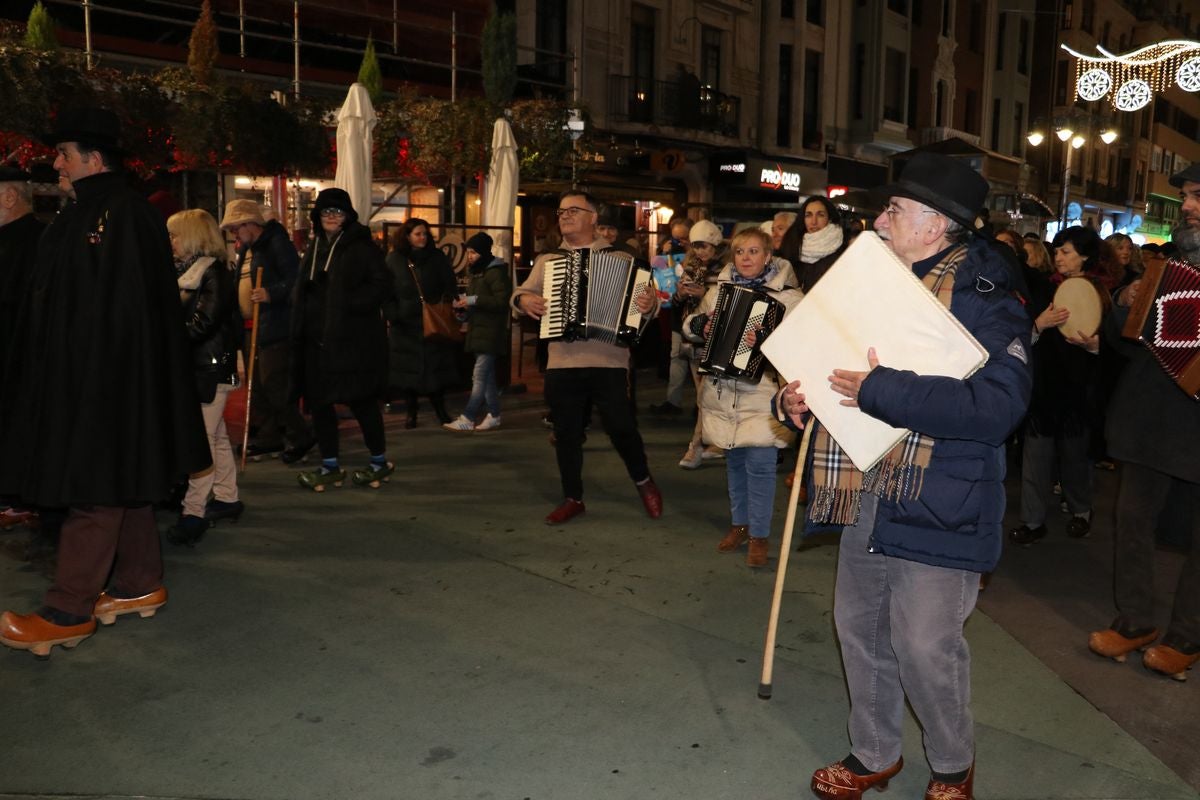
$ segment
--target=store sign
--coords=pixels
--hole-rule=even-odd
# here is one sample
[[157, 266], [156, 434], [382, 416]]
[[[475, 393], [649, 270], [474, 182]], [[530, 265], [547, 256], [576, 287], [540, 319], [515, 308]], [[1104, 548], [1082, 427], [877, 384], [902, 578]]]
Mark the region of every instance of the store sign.
[[824, 183], [824, 175], [818, 182], [816, 170], [798, 163], [792, 164], [751, 157], [741, 156], [728, 158], [716, 162], [714, 168], [714, 177], [722, 181], [747, 188], [778, 192], [785, 192], [793, 195], [799, 193], [805, 184], [811, 185], [815, 182]]
[[849, 192], [849, 187], [842, 185], [828, 185], [826, 192], [826, 196], [831, 199], [845, 195]]
[[779, 191], [783, 190], [795, 192], [799, 192], [802, 178], [798, 172], [784, 170], [778, 163], [771, 167], [765, 167], [761, 169], [759, 181], [760, 187]]

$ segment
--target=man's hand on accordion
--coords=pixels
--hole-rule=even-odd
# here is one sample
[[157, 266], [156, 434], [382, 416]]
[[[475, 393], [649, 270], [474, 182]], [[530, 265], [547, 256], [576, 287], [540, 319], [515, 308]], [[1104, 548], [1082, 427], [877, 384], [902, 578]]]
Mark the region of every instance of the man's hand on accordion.
[[535, 320], [539, 320], [545, 314], [546, 308], [545, 298], [540, 295], [532, 294], [522, 294], [518, 296], [517, 303], [521, 311]]
[[869, 367], [868, 371], [856, 371], [835, 369], [829, 379], [831, 387], [835, 392], [844, 395], [847, 399], [841, 400], [840, 405], [850, 407], [858, 407], [857, 399], [862, 384], [867, 376], [879, 363], [875, 349], [872, 347], [868, 349], [867, 356]]
[[789, 383], [780, 393], [780, 401], [783, 411], [795, 426], [799, 429], [804, 429], [804, 416], [808, 413], [809, 409], [805, 401], [805, 395], [800, 392], [800, 382], [796, 380]]

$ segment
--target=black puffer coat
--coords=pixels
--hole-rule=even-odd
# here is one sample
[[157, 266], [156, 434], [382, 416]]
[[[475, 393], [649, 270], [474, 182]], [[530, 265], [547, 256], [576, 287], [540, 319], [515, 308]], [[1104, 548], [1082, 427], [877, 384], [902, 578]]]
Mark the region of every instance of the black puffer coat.
[[218, 384], [234, 384], [237, 376], [236, 356], [242, 337], [242, 321], [237, 302], [237, 277], [225, 259], [206, 256], [193, 260], [182, 272], [177, 279], [188, 334], [192, 347], [193, 361], [199, 398], [203, 404], [214, 401]]
[[[303, 398], [307, 408], [371, 398], [382, 398], [386, 387], [387, 367], [387, 340], [382, 308], [390, 300], [390, 286], [382, 252], [365, 226], [357, 222], [357, 214], [349, 210], [340, 234], [331, 241], [322, 232], [315, 235], [302, 259], [297, 281], [292, 319], [292, 378], [290, 394], [293, 399]], [[319, 212], [323, 198], [329, 193], [342, 190], [324, 190], [318, 198], [318, 207], [313, 210], [314, 230], [321, 231]], [[350, 210], [349, 197], [336, 205]]]
[[457, 360], [458, 346], [451, 343], [424, 340], [421, 300], [414, 278], [414, 271], [419, 278], [421, 294], [430, 302], [452, 301], [458, 290], [454, 273], [446, 257], [436, 246], [430, 245], [412, 251], [407, 255], [397, 250], [388, 254], [387, 262], [394, 288], [394, 302], [386, 308], [390, 327], [390, 386], [396, 391], [413, 391], [424, 394], [440, 391], [458, 382]]

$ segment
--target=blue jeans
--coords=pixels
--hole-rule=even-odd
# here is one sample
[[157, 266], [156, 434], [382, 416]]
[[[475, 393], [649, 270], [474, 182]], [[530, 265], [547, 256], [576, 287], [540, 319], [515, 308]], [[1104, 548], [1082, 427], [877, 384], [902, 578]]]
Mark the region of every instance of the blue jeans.
[[776, 481], [777, 448], [769, 447], [737, 447], [726, 451], [727, 478], [732, 525], [748, 525], [750, 537], [764, 538], [770, 535], [773, 512]]
[[463, 416], [475, 423], [482, 406], [486, 403], [487, 411], [494, 417], [500, 417], [499, 392], [496, 379], [496, 362], [497, 358], [496, 354], [478, 353], [476, 357], [472, 379], [472, 389]]
[[922, 564], [870, 551], [879, 498], [863, 493], [858, 524], [844, 528], [840, 542], [833, 612], [850, 699], [849, 731], [852, 754], [873, 772], [893, 765], [902, 753], [901, 737], [906, 695], [923, 731], [925, 753], [931, 769], [942, 774], [968, 770], [974, 759], [974, 727], [970, 704], [970, 652], [962, 628], [975, 606], [979, 588], [979, 573]]

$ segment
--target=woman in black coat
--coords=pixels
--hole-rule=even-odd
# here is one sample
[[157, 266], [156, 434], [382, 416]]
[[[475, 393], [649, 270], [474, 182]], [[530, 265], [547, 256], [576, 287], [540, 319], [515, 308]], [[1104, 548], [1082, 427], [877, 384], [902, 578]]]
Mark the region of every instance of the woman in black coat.
[[186, 328], [192, 351], [192, 362], [213, 465], [212, 469], [190, 477], [179, 521], [168, 532], [168, 537], [174, 544], [195, 545], [214, 519], [239, 517], [244, 507], [239, 498], [236, 467], [223, 415], [228, 395], [237, 385], [236, 355], [242, 335], [242, 324], [237, 302], [237, 279], [228, 260], [224, 239], [214, 218], [206, 211], [196, 209], [174, 213], [166, 222], [172, 249]]
[[849, 243], [845, 235], [839, 210], [827, 197], [815, 195], [806, 200], [796, 221], [785, 233], [780, 249], [781, 255], [792, 263], [803, 291], [807, 293], [844, 251]]
[[444, 392], [446, 387], [457, 382], [457, 349], [454, 343], [424, 340], [421, 296], [430, 303], [455, 301], [458, 293], [456, 278], [447, 258], [433, 242], [428, 223], [420, 218], [410, 218], [399, 230], [387, 259], [394, 288], [394, 300], [386, 312], [390, 325], [390, 386], [393, 396], [401, 392], [406, 400], [406, 428], [417, 427], [418, 395], [427, 394], [439, 421], [443, 424], [452, 421], [445, 408]]
[[292, 314], [292, 399], [303, 398], [306, 410], [311, 414], [322, 458], [321, 468], [298, 475], [300, 485], [321, 492], [329, 485], [340, 486], [347, 476], [338, 459], [339, 437], [335, 402], [348, 406], [358, 422], [370, 455], [370, 464], [351, 475], [356, 484], [377, 488], [393, 473], [394, 465], [388, 461], [380, 402], [387, 383], [387, 344], [382, 309], [391, 292], [382, 252], [371, 238], [370, 230], [359, 221], [346, 191], [335, 188], [321, 191], [311, 213], [314, 235], [300, 265]]

